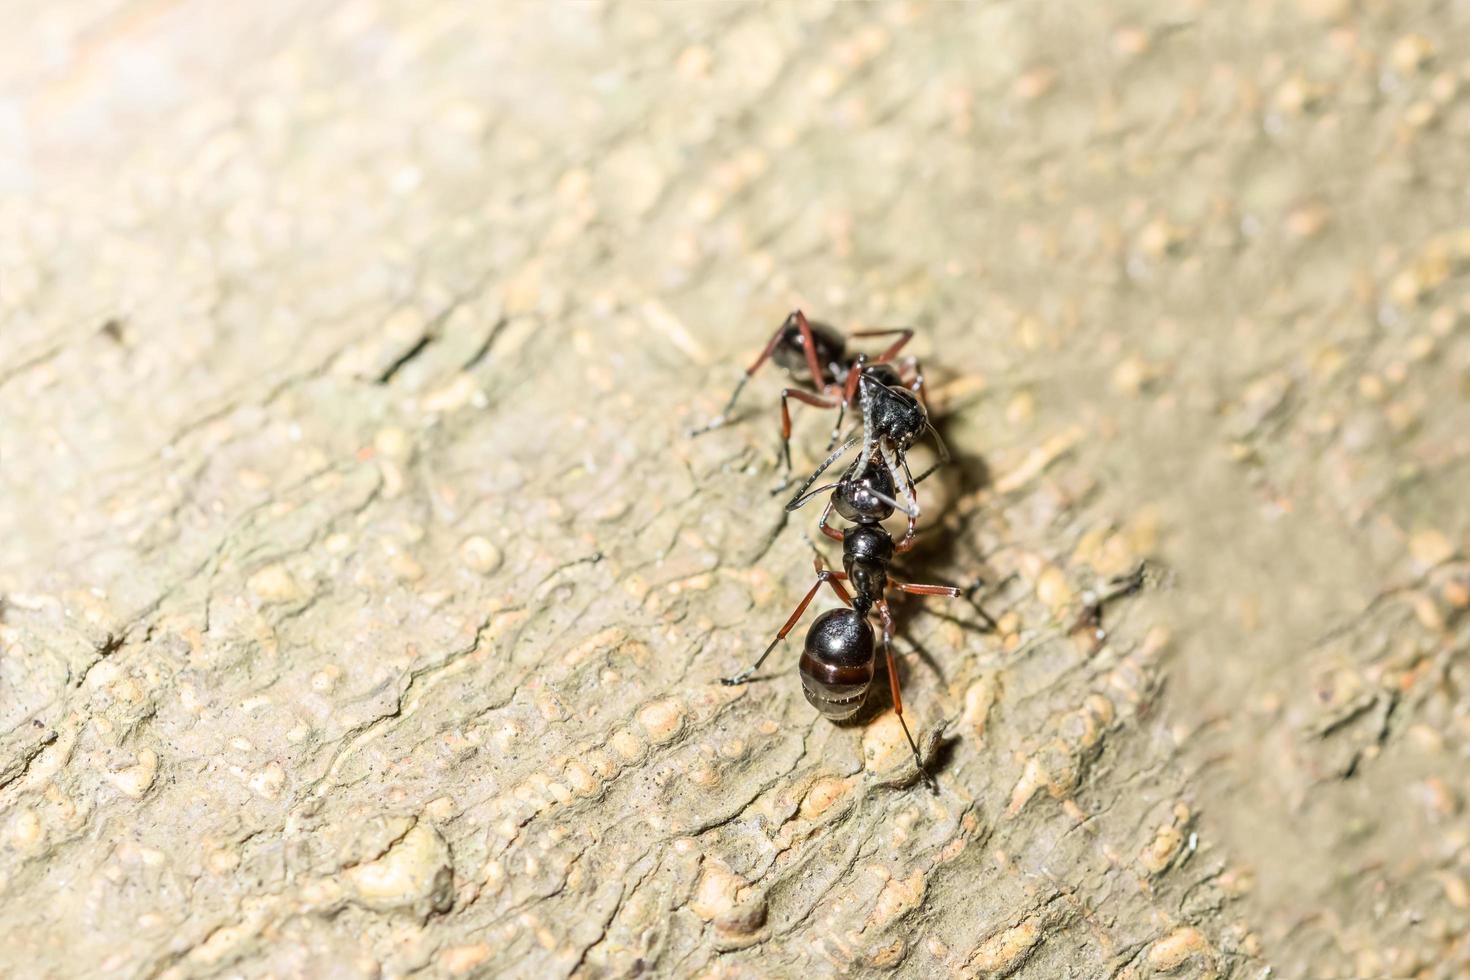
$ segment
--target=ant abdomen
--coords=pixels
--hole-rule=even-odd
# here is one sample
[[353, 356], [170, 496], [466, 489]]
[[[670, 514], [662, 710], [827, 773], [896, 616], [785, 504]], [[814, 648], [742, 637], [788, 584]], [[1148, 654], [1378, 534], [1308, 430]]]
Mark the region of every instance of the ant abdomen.
[[[817, 322], [810, 322], [808, 326], [811, 334], [818, 364], [826, 377], [820, 380], [831, 381], [830, 366], [846, 360], [846, 338], [832, 326]], [[807, 369], [805, 342], [799, 327], [792, 319], [788, 318], [788, 322], [781, 334], [781, 339], [772, 352], [773, 359], [790, 373], [796, 374]]]
[[874, 675], [874, 632], [866, 617], [849, 608], [836, 608], [819, 616], [807, 634], [799, 668], [804, 693], [810, 704], [829, 720], [838, 721], [852, 717], [861, 707]]

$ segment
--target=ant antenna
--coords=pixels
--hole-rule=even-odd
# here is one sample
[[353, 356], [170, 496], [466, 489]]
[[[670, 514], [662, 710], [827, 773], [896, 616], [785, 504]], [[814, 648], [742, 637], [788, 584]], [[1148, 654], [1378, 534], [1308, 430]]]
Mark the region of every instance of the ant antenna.
[[919, 515], [918, 509], [911, 504], [905, 504], [871, 487], [866, 487], [865, 491], [889, 506], [917, 519]]
[[840, 483], [830, 483], [812, 489], [800, 495], [792, 500], [787, 506], [787, 510], [793, 510], [805, 505], [810, 499], [820, 494], [836, 488]]
[[809, 489], [831, 465], [848, 452], [856, 445], [860, 437], [858, 433], [854, 433], [825, 460], [808, 478], [799, 489], [796, 496], [786, 504], [785, 509], [789, 512], [799, 508], [802, 497], [807, 494]]
[[951, 462], [952, 457], [936, 426], [926, 417], [925, 422], [928, 431], [933, 435], [939, 456], [939, 465], [946, 465]]
[[939, 459], [922, 472], [914, 481], [916, 483], [921, 481], [943, 466], [950, 464], [953, 458], [937, 429], [932, 423], [926, 420], [927, 431], [934, 436]]

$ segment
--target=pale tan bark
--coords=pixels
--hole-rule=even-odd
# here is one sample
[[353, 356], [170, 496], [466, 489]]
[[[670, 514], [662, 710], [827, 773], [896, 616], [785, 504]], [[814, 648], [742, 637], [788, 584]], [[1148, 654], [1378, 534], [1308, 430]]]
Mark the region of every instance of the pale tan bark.
[[[1451, 6], [1318, 3], [1166, 11], [1151, 4], [904, 6], [253, 4], [13, 6], [0, 42], [0, 482], [0, 971], [9, 976], [829, 976], [1363, 976], [1460, 976], [1467, 961], [1466, 542], [1466, 60], [1470, 28]], [[925, 488], [925, 542], [902, 574], [916, 581], [989, 581], [999, 635], [944, 620], [942, 599], [902, 603], [904, 696], [942, 789], [917, 787], [885, 691], [855, 726], [820, 721], [799, 694], [792, 642], [752, 686], [718, 685], [759, 651], [810, 581], [813, 511], [785, 520], [774, 498], [776, 373], [752, 381], [737, 425], [691, 441], [775, 323], [795, 304], [844, 328], [912, 323], [957, 466]], [[1105, 643], [1069, 633], [1088, 592], [1147, 558], [1151, 586], [1107, 609]], [[827, 425], [799, 413], [799, 458], [819, 456]]]

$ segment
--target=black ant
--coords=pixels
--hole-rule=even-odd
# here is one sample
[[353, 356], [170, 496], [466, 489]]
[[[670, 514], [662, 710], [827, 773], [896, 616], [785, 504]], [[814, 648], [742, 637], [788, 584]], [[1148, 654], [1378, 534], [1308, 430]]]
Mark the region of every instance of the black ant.
[[[861, 707], [874, 677], [875, 637], [867, 616], [875, 609], [880, 617], [894, 708], [912, 750], [918, 771], [932, 790], [938, 787], [924, 767], [919, 749], [903, 717], [899, 679], [892, 655], [893, 618], [883, 593], [890, 587], [909, 594], [958, 597], [962, 590], [949, 586], [903, 583], [888, 578], [888, 567], [895, 554], [907, 551], [914, 545], [917, 504], [907, 510], [910, 525], [897, 543], [882, 524], [899, 507], [889, 466], [853, 464], [838, 483], [812, 491], [792, 503], [797, 506], [828, 488], [834, 491], [818, 525], [824, 534], [843, 543], [843, 573], [828, 570], [819, 554], [814, 561], [817, 579], [769, 645], [749, 668], [721, 681], [728, 686], [744, 683], [795, 626], [823, 583], [827, 583], [847, 607], [823, 612], [808, 631], [798, 669], [806, 699], [825, 717], [836, 722], [852, 717]], [[843, 530], [831, 527], [826, 522], [832, 509], [854, 525]], [[911, 477], [904, 490], [911, 501], [916, 494]], [[852, 595], [840, 584], [843, 580], [852, 584]]]
[[[792, 469], [790, 448], [791, 424], [789, 402], [790, 398], [812, 406], [839, 411], [827, 449], [836, 444], [848, 409], [861, 402], [865, 411], [865, 430], [871, 426], [873, 414], [893, 427], [913, 430], [910, 445], [928, 424], [923, 373], [916, 357], [894, 360], [915, 333], [910, 327], [859, 331], [847, 336], [826, 324], [808, 321], [801, 309], [790, 313], [737, 384], [723, 411], [705, 426], [690, 433], [696, 436], [725, 425], [747, 381], [770, 358], [787, 370], [793, 379], [808, 385], [809, 389], [787, 387], [781, 392], [782, 456], [786, 474]], [[894, 335], [898, 338], [876, 357], [850, 353], [848, 346], [851, 339]], [[776, 492], [788, 485], [784, 481]]]

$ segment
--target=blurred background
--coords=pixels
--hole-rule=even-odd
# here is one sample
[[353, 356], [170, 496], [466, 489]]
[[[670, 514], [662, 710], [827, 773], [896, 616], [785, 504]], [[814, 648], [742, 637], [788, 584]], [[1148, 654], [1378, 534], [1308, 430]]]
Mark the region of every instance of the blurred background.
[[[1470, 9], [1464, 2], [578, 4], [11, 2], [0, 38], [0, 916], [7, 976], [977, 976], [1453, 977], [1470, 972], [1470, 678], [1467, 673], [1470, 393]], [[779, 371], [756, 376], [734, 425], [692, 441], [786, 312], [797, 307], [846, 331], [912, 324], [946, 440], [961, 458], [926, 495], [923, 544], [902, 578], [987, 585], [994, 632], [932, 599], [899, 605], [906, 715], [933, 749], [938, 795], [916, 786], [882, 679], [856, 725], [827, 724], [801, 698], [793, 639], [752, 686], [718, 685], [762, 648], [810, 583], [815, 511], [785, 518], [775, 498]], [[1148, 586], [1105, 607], [1102, 636], [1071, 630], [1095, 594], [1147, 561]], [[797, 412], [798, 469], [820, 459], [829, 422]]]

